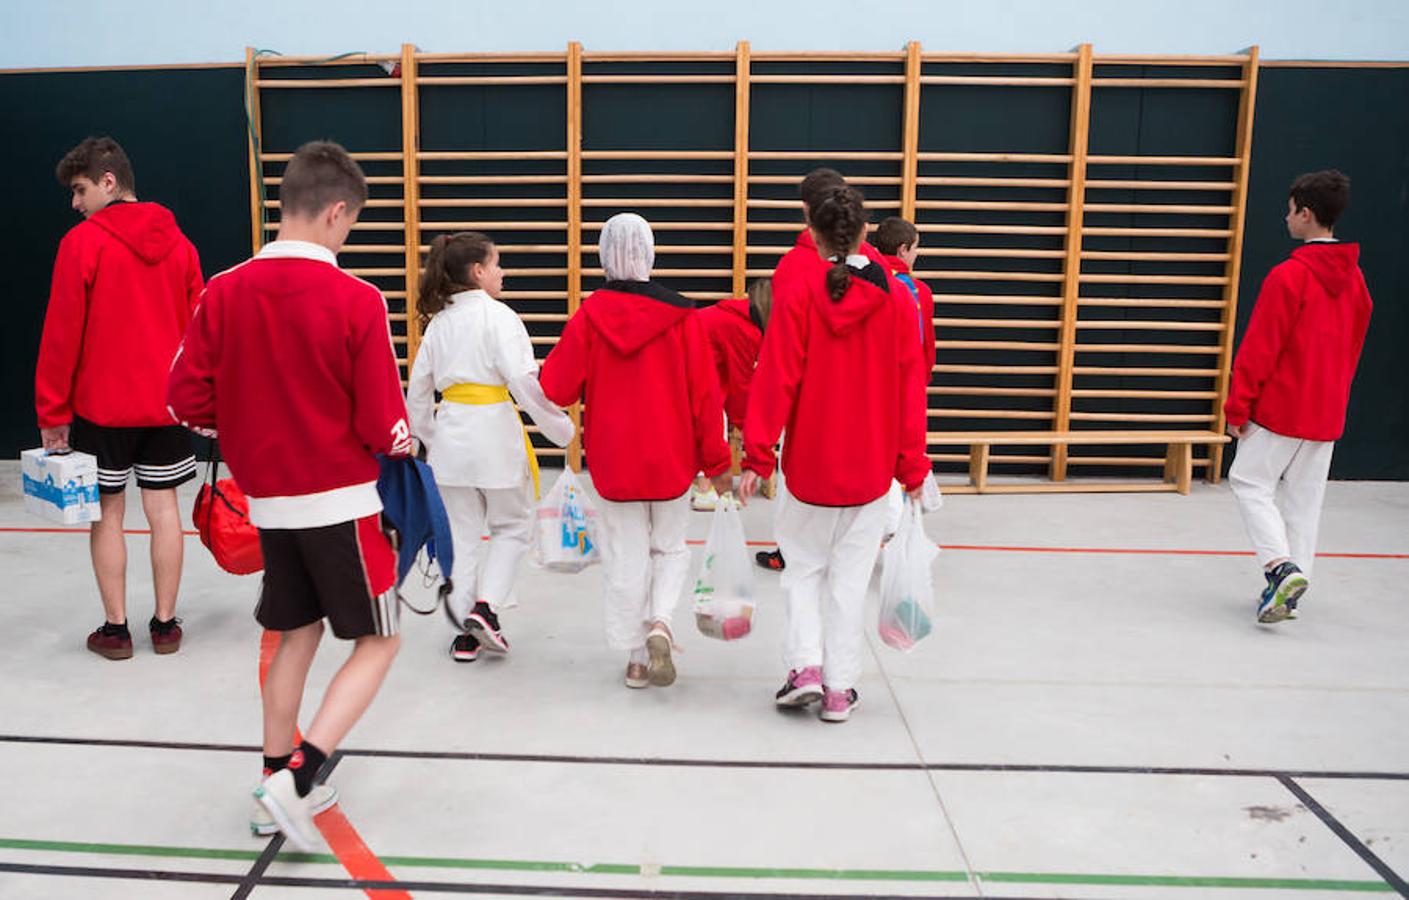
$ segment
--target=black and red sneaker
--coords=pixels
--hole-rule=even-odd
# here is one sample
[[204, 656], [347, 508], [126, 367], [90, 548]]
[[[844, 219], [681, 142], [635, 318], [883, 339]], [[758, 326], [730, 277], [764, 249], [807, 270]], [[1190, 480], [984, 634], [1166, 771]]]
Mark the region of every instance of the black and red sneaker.
[[454, 637], [450, 651], [451, 658], [455, 661], [461, 663], [467, 663], [475, 661], [479, 657], [480, 647], [479, 642], [472, 636], [468, 634], [459, 634]]
[[111, 660], [130, 659], [133, 655], [133, 644], [130, 632], [126, 624], [106, 623], [90, 634], [87, 640], [87, 648], [91, 651]]
[[501, 630], [497, 616], [486, 602], [478, 601], [465, 621], [468, 634], [476, 639], [482, 649], [488, 652], [501, 654], [509, 652], [509, 645]]
[[755, 556], [756, 562], [760, 567], [772, 571], [782, 571], [785, 567], [785, 562], [780, 550], [775, 550], [771, 551], [758, 551]]
[[149, 623], [149, 630], [153, 649], [158, 654], [167, 654], [174, 653], [179, 650], [183, 634], [180, 619], [174, 617], [170, 620], [165, 622], [160, 621], [154, 616]]

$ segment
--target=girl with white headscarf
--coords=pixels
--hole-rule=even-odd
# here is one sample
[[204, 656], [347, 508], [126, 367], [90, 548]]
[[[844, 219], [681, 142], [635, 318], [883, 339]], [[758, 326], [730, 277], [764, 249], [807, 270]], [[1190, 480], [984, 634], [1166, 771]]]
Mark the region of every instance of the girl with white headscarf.
[[696, 472], [704, 471], [721, 493], [731, 489], [730, 454], [724, 437], [722, 399], [711, 347], [689, 299], [650, 280], [655, 245], [649, 224], [637, 214], [621, 213], [603, 224], [598, 249], [608, 282], [584, 300], [544, 364], [539, 378], [547, 398], [562, 406], [585, 401], [583, 433], [588, 467], [601, 502], [601, 541], [605, 567], [607, 643], [628, 653], [625, 682], [628, 687], [667, 686], [674, 682], [672, 617], [688, 578], [689, 554], [684, 538], [690, 512], [688, 492]]

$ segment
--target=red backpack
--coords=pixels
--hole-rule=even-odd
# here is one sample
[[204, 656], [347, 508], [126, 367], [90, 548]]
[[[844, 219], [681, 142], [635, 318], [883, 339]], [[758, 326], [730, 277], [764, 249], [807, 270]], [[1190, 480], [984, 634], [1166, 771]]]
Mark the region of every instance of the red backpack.
[[227, 572], [240, 575], [258, 572], [264, 568], [257, 528], [249, 521], [248, 502], [244, 494], [232, 478], [217, 479], [219, 464], [218, 454], [214, 454], [208, 468], [208, 479], [199, 490], [193, 511], [193, 519], [202, 542], [211, 552], [219, 566]]

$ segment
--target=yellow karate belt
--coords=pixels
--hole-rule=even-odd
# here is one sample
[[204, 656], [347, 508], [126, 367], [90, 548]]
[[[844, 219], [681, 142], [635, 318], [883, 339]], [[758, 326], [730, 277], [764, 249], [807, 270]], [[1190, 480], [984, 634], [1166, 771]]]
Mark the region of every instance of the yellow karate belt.
[[[510, 392], [506, 385], [490, 385], [470, 383], [461, 383], [450, 386], [441, 393], [444, 401], [469, 405], [491, 405], [501, 403], [512, 403]], [[535, 500], [541, 497], [540, 473], [539, 466], [528, 432], [519, 420], [523, 430], [524, 444], [534, 488]]]

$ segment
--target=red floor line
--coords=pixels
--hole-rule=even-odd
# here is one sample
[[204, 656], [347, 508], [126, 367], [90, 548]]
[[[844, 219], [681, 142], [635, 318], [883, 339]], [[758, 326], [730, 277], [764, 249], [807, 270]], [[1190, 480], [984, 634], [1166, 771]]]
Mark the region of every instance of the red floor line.
[[[314, 821], [334, 854], [353, 880], [363, 881], [392, 882], [396, 880], [366, 844], [342, 812], [339, 805], [334, 806], [315, 817]], [[373, 900], [411, 900], [411, 895], [405, 891], [388, 889], [366, 889], [365, 893]]]
[[[1155, 548], [1064, 547], [940, 544], [941, 549], [953, 551], [1117, 555], [1247, 557], [1253, 555], [1253, 551], [1202, 549]], [[1378, 553], [1325, 552], [1316, 554], [1319, 559], [1409, 560], [1409, 553]], [[0, 527], [0, 533], [49, 534], [87, 534], [87, 528], [54, 528]], [[776, 547], [776, 541], [747, 541], [750, 547]], [[138, 535], [151, 534], [148, 529], [131, 529], [124, 533]], [[690, 546], [703, 546], [705, 542], [701, 540], [686, 541]], [[195, 536], [198, 532], [186, 530], [185, 535]]]

